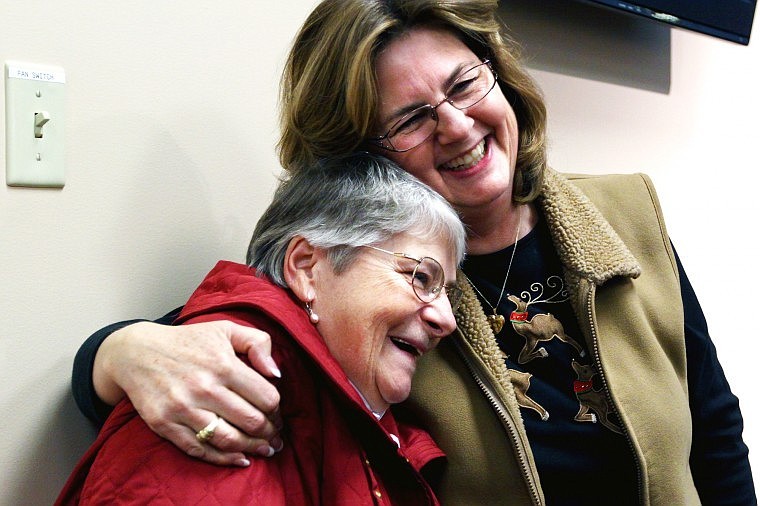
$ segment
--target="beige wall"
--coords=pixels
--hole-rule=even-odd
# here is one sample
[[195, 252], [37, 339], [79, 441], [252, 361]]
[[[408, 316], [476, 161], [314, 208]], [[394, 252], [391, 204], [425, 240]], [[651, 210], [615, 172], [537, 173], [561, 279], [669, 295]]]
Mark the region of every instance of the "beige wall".
[[[0, 59], [62, 65], [67, 75], [66, 186], [62, 191], [0, 187], [0, 409], [3, 435], [0, 439], [0, 505], [49, 504], [94, 433], [73, 405], [68, 386], [72, 357], [85, 336], [106, 323], [132, 317], [153, 317], [180, 304], [217, 258], [241, 260], [253, 224], [269, 199], [278, 170], [274, 154], [277, 78], [290, 40], [314, 1], [182, 3], [136, 1], [123, 4], [0, 0]], [[745, 47], [682, 31], [668, 31], [649, 53], [666, 52], [665, 64], [631, 65], [630, 83], [643, 79], [654, 86], [605, 80], [588, 70], [568, 71], [537, 59], [531, 65], [549, 103], [552, 166], [567, 171], [650, 173], [658, 186], [673, 237], [705, 310], [724, 366], [744, 409], [747, 441], [755, 448], [760, 444], [760, 409], [750, 385], [757, 381], [755, 330], [749, 323], [760, 280], [752, 264], [759, 206], [755, 191], [759, 166], [757, 119], [760, 115], [760, 45]], [[593, 42], [598, 34], [585, 27], [574, 32], [565, 32], [576, 41]], [[559, 52], [559, 61], [579, 61], [580, 50], [571, 48]], [[615, 45], [605, 45], [597, 61], [616, 60]], [[632, 44], [630, 33], [619, 40], [618, 50]], [[538, 20], [537, 25], [551, 35], [551, 21]], [[664, 74], [670, 89], [660, 89]], [[634, 35], [633, 44], [648, 45]]]

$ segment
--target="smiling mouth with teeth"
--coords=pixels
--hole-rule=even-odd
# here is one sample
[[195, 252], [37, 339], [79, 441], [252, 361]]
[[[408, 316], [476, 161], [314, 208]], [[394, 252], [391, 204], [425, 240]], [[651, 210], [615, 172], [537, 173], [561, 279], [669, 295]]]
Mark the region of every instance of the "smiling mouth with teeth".
[[401, 339], [397, 338], [390, 338], [391, 342], [397, 347], [402, 350], [416, 357], [421, 356], [420, 352], [417, 348]]
[[485, 139], [482, 139], [471, 151], [463, 155], [453, 159], [441, 166], [444, 168], [450, 170], [462, 170], [467, 169], [477, 164], [484, 157], [486, 144]]

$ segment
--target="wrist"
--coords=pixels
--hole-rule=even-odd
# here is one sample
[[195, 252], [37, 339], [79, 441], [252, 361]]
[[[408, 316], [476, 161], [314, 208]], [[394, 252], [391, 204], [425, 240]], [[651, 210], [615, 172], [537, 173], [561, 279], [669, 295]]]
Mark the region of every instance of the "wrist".
[[131, 335], [139, 335], [141, 327], [152, 324], [149, 322], [137, 322], [117, 330], [108, 336], [101, 344], [96, 354], [93, 366], [93, 386], [99, 399], [112, 407], [126, 396], [126, 391], [121, 387], [118, 377], [120, 371], [118, 358], [122, 356], [125, 347], [130, 347]]

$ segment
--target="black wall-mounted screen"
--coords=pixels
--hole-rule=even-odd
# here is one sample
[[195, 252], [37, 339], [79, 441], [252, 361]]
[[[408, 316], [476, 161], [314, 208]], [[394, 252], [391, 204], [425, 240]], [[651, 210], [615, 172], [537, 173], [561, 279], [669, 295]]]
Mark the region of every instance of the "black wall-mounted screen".
[[748, 46], [757, 0], [632, 0], [628, 1], [616, 0], [581, 0], [591, 3], [600, 4], [613, 8], [660, 21], [683, 28], [692, 30]]

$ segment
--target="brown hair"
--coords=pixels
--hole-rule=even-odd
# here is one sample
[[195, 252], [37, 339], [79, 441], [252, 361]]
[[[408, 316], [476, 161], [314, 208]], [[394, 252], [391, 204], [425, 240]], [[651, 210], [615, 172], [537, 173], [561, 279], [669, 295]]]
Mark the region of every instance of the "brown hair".
[[500, 87], [515, 112], [520, 130], [513, 199], [522, 202], [533, 200], [539, 192], [546, 163], [546, 112], [541, 92], [521, 64], [516, 44], [504, 33], [495, 13], [498, 5], [497, 0], [324, 0], [313, 10], [297, 35], [285, 66], [281, 86], [281, 136], [277, 147], [282, 166], [292, 172], [311, 165], [321, 158], [346, 154], [361, 148], [372, 132], [377, 110], [377, 88], [374, 66], [378, 54], [390, 41], [411, 28], [420, 25], [440, 27], [455, 33], [478, 57], [491, 59]]

